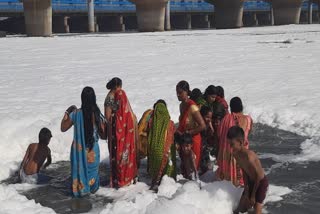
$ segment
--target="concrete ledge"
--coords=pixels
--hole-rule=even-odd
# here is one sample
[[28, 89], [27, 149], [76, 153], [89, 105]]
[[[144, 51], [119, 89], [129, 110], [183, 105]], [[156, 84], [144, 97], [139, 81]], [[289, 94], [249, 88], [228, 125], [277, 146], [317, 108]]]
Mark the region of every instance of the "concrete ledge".
[[138, 26], [139, 31], [143, 32], [164, 31], [165, 14], [165, 10], [166, 6], [168, 0], [128, 0], [130, 1], [136, 5], [136, 9]]
[[243, 14], [243, 10], [244, 0], [207, 0], [207, 2], [213, 4], [215, 7], [215, 26], [217, 29], [238, 28], [242, 27], [243, 23], [242, 22]]
[[274, 19], [274, 24], [277, 25], [295, 24], [299, 24], [301, 11], [301, 7], [303, 0], [271, 0], [272, 5], [273, 9]]
[[52, 9], [51, 0], [23, 0], [24, 14], [25, 18], [26, 32], [27, 36], [51, 36], [52, 34]]

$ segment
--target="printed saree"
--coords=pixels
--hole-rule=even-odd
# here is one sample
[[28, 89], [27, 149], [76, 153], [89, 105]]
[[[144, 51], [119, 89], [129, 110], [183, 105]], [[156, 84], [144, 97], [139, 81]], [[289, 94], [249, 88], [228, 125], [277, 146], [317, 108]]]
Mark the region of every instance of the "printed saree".
[[117, 110], [114, 114], [112, 131], [111, 152], [110, 159], [112, 171], [111, 186], [116, 187], [121, 187], [126, 186], [131, 184], [137, 175], [136, 145], [137, 137], [137, 127], [136, 120], [125, 92], [122, 90], [118, 90], [114, 96], [114, 101], [118, 106]]
[[[99, 139], [97, 127], [94, 127], [94, 142], [92, 150], [86, 148], [85, 138], [84, 123], [83, 114], [81, 110], [76, 111], [71, 113], [70, 116], [74, 126], [74, 133], [73, 142], [71, 148], [70, 158], [71, 162], [72, 193], [74, 197], [81, 197], [87, 195], [87, 194], [96, 192], [99, 188], [99, 174], [100, 152], [98, 142]], [[103, 117], [101, 114], [101, 120]]]

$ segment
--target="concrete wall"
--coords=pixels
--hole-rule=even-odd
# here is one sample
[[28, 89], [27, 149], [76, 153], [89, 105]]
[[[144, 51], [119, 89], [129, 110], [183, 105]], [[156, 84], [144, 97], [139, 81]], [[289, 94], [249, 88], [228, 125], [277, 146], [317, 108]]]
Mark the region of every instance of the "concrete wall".
[[136, 11], [139, 31], [145, 32], [160, 31], [164, 31], [165, 14], [165, 10], [166, 6], [168, 0], [129, 0], [132, 2], [136, 5]]
[[51, 0], [23, 0], [24, 14], [25, 18], [26, 32], [28, 36], [51, 36], [52, 32], [52, 11]]
[[243, 6], [244, 0], [205, 0], [209, 3], [213, 4], [215, 7], [215, 14], [214, 12], [215, 18], [215, 26], [217, 29], [236, 28], [242, 27], [243, 23], [242, 21], [243, 13]]
[[301, 9], [301, 7], [303, 0], [271, 0], [274, 16], [274, 24], [276, 25], [295, 24], [299, 24]]

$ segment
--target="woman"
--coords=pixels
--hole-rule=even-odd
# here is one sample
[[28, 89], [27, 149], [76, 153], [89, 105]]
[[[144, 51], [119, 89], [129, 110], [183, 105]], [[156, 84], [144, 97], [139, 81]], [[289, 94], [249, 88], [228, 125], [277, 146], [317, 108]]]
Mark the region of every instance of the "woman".
[[211, 109], [213, 113], [213, 117], [219, 119], [217, 120], [222, 120], [226, 113], [225, 108], [219, 101], [218, 103], [218, 92], [216, 87], [212, 85], [209, 85], [205, 91], [204, 95], [206, 102], [206, 104], [205, 105]]
[[201, 133], [205, 128], [205, 124], [203, 120], [198, 107], [195, 102], [189, 99], [190, 89], [188, 82], [182, 81], [177, 84], [176, 89], [178, 99], [181, 103], [180, 105], [180, 109], [179, 126], [176, 132], [175, 137], [176, 142], [179, 144], [179, 152], [181, 160], [181, 170], [184, 177], [188, 179], [196, 179], [198, 175], [197, 174], [201, 157]]
[[242, 173], [231, 153], [231, 148], [227, 140], [227, 135], [229, 128], [234, 127], [232, 126], [237, 126], [241, 127], [244, 131], [245, 135], [245, 140], [244, 147], [249, 148], [248, 136], [252, 128], [253, 123], [251, 117], [243, 114], [243, 107], [241, 99], [238, 97], [233, 97], [230, 102], [231, 114], [226, 115], [222, 121], [219, 128], [218, 132], [219, 136], [219, 145], [218, 164], [217, 177], [222, 180], [228, 180], [232, 182], [236, 186], [243, 186], [244, 184]]
[[74, 106], [69, 107], [65, 113], [61, 123], [61, 131], [64, 132], [70, 129], [74, 124], [74, 136], [71, 148], [71, 166], [72, 192], [74, 197], [81, 197], [97, 191], [99, 187], [99, 172], [100, 154], [98, 142], [100, 136], [101, 138], [105, 138], [105, 120], [96, 103], [96, 96], [92, 87], [85, 87], [82, 92], [81, 97], [82, 104], [80, 109], [78, 109]]
[[164, 175], [168, 175], [169, 177], [176, 178], [176, 156], [174, 140], [174, 135], [175, 127], [173, 121], [170, 120], [170, 116], [166, 106], [165, 102], [160, 102], [158, 101], [155, 105], [152, 117], [149, 124], [150, 124], [148, 134], [149, 149], [148, 150], [148, 169], [152, 179], [151, 189], [159, 185], [161, 180]]
[[108, 122], [108, 133], [109, 153], [111, 169], [111, 176], [110, 181], [111, 187], [117, 188], [127, 186], [133, 183], [137, 175], [137, 171], [136, 146], [138, 134], [137, 133], [137, 124], [135, 116], [132, 110], [126, 94], [122, 89], [122, 81], [118, 78], [113, 78], [106, 86], [110, 91], [107, 96], [104, 103], [105, 109], [105, 116]]

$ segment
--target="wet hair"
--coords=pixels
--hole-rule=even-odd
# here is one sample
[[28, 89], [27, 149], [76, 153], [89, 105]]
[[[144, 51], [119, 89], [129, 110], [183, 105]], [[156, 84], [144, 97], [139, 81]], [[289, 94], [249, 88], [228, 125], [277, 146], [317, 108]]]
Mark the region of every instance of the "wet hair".
[[190, 97], [190, 93], [191, 94], [189, 83], [186, 81], [183, 80], [181, 81], [177, 84], [176, 89], [180, 89], [187, 92]]
[[235, 97], [231, 99], [230, 104], [231, 112], [234, 113], [239, 113], [243, 111], [243, 105], [241, 99], [239, 97]]
[[38, 136], [39, 140], [40, 145], [41, 144], [45, 144], [48, 145], [50, 140], [52, 137], [51, 131], [47, 128], [45, 127], [41, 129]]
[[200, 112], [203, 118], [205, 116], [210, 112], [212, 112], [212, 111], [209, 107], [205, 106], [202, 106]]
[[106, 88], [110, 90], [113, 90], [117, 88], [118, 87], [122, 87], [122, 80], [120, 78], [116, 77], [113, 78], [107, 83]]
[[227, 135], [227, 139], [231, 140], [236, 139], [242, 141], [244, 141], [244, 132], [242, 128], [238, 126], [235, 126], [231, 127], [228, 131]]
[[160, 103], [164, 104], [166, 106], [167, 108], [167, 106], [166, 102], [162, 99], [160, 99], [154, 104], [153, 109], [155, 109], [156, 105]]
[[216, 87], [217, 91], [217, 95], [222, 98], [224, 98], [225, 97], [224, 92], [224, 90], [222, 86], [218, 86]]
[[196, 102], [197, 100], [203, 96], [203, 95], [200, 89], [198, 88], [196, 88], [192, 90], [190, 95], [190, 99]]
[[93, 131], [94, 129], [92, 121], [92, 115], [94, 115], [95, 123], [96, 127], [99, 128], [100, 118], [101, 113], [99, 108], [96, 103], [96, 96], [93, 88], [91, 87], [85, 87], [82, 92], [81, 97], [82, 104], [81, 107], [83, 113], [84, 121], [85, 141], [87, 147], [90, 151], [93, 147], [94, 141]]
[[204, 96], [206, 97], [210, 95], [218, 95], [217, 90], [217, 88], [213, 85], [211, 85], [207, 87], [205, 91]]

